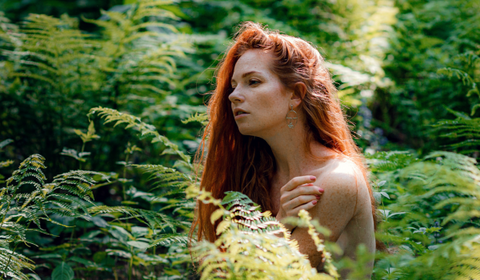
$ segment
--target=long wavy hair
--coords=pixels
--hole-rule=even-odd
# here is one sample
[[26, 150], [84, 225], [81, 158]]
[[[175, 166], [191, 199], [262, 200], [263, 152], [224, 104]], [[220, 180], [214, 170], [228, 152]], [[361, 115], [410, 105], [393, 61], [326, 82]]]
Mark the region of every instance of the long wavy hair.
[[[306, 148], [311, 154], [310, 143], [316, 141], [354, 162], [363, 175], [368, 186], [372, 203], [372, 214], [376, 225], [375, 206], [371, 188], [368, 184], [363, 158], [353, 139], [336, 94], [336, 89], [329, 73], [323, 63], [323, 58], [313, 46], [304, 40], [264, 29], [261, 25], [246, 21], [236, 35], [235, 40], [217, 69], [216, 76], [216, 87], [208, 103], [209, 121], [204, 132], [200, 149], [196, 155], [197, 162], [205, 163], [200, 185], [201, 189], [211, 192], [215, 198], [223, 199], [225, 191], [236, 191], [244, 193], [265, 210], [271, 210], [270, 187], [272, 178], [276, 169], [275, 158], [268, 144], [261, 138], [241, 134], [235, 122], [229, 97], [232, 92], [231, 80], [236, 62], [247, 50], [258, 49], [270, 52], [274, 55], [272, 70], [280, 79], [285, 87], [291, 89], [298, 82], [304, 83], [307, 89], [299, 109], [305, 111], [306, 121]], [[190, 233], [191, 237], [198, 225], [198, 240], [205, 239], [212, 242], [217, 238], [215, 231], [217, 224], [213, 225], [209, 219], [215, 208], [212, 204], [205, 204], [198, 202], [193, 225]]]

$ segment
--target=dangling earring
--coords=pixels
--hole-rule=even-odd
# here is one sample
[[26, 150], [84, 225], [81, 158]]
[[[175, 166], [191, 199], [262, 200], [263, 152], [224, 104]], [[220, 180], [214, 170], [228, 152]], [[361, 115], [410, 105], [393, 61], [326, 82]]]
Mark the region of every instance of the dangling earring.
[[287, 113], [286, 118], [287, 124], [290, 129], [293, 129], [296, 124], [297, 120], [297, 113], [294, 109], [293, 111], [293, 106], [294, 105], [290, 104], [290, 111]]

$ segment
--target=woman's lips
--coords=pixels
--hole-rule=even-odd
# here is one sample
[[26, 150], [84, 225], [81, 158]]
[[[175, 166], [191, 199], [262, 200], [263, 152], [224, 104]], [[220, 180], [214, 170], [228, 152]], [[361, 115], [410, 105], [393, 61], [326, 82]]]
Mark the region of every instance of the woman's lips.
[[247, 116], [249, 114], [247, 113], [243, 113], [235, 116], [235, 120], [237, 120]]

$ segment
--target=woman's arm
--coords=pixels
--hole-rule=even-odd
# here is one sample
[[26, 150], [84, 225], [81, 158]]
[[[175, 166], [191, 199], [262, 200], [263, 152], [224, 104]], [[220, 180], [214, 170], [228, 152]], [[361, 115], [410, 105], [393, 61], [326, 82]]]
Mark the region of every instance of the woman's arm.
[[[314, 185], [316, 178], [317, 177], [309, 175], [307, 176], [301, 176], [295, 177], [282, 187], [280, 191], [280, 205], [279, 210], [275, 218], [280, 221], [287, 217], [297, 217], [300, 210], [309, 210], [317, 204], [324, 190]], [[285, 225], [288, 230], [292, 230], [293, 226], [286, 224]]]
[[[318, 180], [313, 184], [324, 189], [324, 194], [318, 203], [308, 211], [313, 219], [317, 220], [321, 225], [331, 230], [329, 241], [336, 242], [349, 222], [355, 214], [358, 202], [358, 191], [361, 189], [368, 191], [364, 182], [349, 172], [339, 171], [334, 171], [326, 175], [321, 176], [322, 180]], [[317, 251], [314, 243], [307, 231], [307, 228], [296, 228], [291, 237], [298, 241], [300, 252], [307, 255], [313, 267], [317, 267], [321, 262], [321, 253]], [[321, 235], [320, 238], [325, 239]], [[364, 186], [359, 186], [363, 183]]]
[[[318, 179], [313, 182], [313, 187], [323, 189], [324, 191], [320, 200], [316, 204], [306, 203], [302, 205], [310, 214], [312, 218], [317, 220], [321, 225], [330, 229], [331, 231], [330, 241], [336, 242], [342, 234], [351, 220], [360, 213], [367, 215], [371, 215], [371, 205], [369, 192], [363, 176], [351, 163], [343, 161], [337, 161], [327, 170], [324, 169], [315, 174]], [[321, 262], [321, 253], [317, 251], [313, 241], [305, 228], [298, 227], [294, 231], [291, 236], [298, 241], [299, 247], [301, 252], [307, 255], [313, 267], [317, 267]], [[291, 198], [296, 188], [304, 188], [301, 184], [293, 188], [287, 184], [281, 191], [282, 197]], [[347, 243], [353, 246], [361, 241], [357, 239], [365, 237], [365, 234], [359, 232], [358, 234], [349, 234]], [[281, 200], [279, 213], [276, 218], [280, 220], [287, 216], [298, 216], [298, 211], [292, 211], [287, 215], [282, 217], [281, 213], [286, 213], [281, 211], [287, 204], [288, 200]], [[286, 190], [290, 190], [291, 196], [285, 195]], [[368, 223], [364, 226], [372, 226], [373, 224]], [[349, 225], [350, 230], [353, 225]], [[355, 229], [359, 226], [355, 224]], [[295, 178], [302, 178], [303, 176]]]

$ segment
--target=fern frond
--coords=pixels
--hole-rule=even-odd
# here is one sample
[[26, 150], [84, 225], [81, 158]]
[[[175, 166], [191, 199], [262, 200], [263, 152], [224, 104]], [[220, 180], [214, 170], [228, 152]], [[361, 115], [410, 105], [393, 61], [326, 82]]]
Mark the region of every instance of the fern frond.
[[92, 115], [98, 113], [99, 117], [105, 118], [105, 123], [115, 122], [115, 126], [122, 124], [127, 124], [126, 129], [130, 128], [134, 128], [140, 131], [141, 136], [153, 136], [151, 143], [159, 142], [165, 145], [168, 149], [163, 152], [163, 154], [174, 154], [179, 156], [185, 163], [189, 167], [193, 170], [193, 166], [190, 162], [190, 156], [186, 155], [181, 151], [179, 150], [178, 146], [170, 141], [166, 136], [160, 135], [154, 127], [141, 121], [140, 118], [124, 113], [119, 112], [115, 110], [101, 107], [91, 108], [89, 115]]
[[31, 279], [26, 274], [21, 271], [27, 269], [33, 272], [35, 268], [34, 262], [25, 256], [16, 252], [14, 252], [7, 247], [8, 242], [5, 242], [5, 240], [0, 240], [0, 265], [2, 268], [0, 271], [1, 276], [6, 278], [26, 280]]
[[463, 53], [458, 55], [457, 57], [461, 60], [467, 63], [468, 66], [473, 66], [478, 62], [480, 62], [480, 57], [474, 53], [472, 52], [466, 52], [468, 53]]
[[215, 244], [198, 243], [195, 252], [200, 254], [203, 259], [199, 268], [202, 273], [201, 279], [214, 279], [218, 278], [233, 279], [266, 279], [270, 278], [275, 279], [334, 279], [333, 277], [323, 274], [317, 274], [316, 269], [311, 267], [307, 258], [296, 250], [292, 248], [290, 243], [286, 239], [277, 237], [270, 234], [247, 234], [235, 229], [233, 229], [222, 234]]
[[157, 228], [162, 228], [169, 227], [174, 232], [176, 232], [176, 229], [179, 224], [177, 220], [175, 220], [175, 218], [168, 215], [163, 214], [156, 211], [146, 210], [140, 209], [139, 208], [138, 213], [139, 218], [143, 218], [152, 229]]
[[[311, 267], [307, 258], [298, 252], [298, 243], [290, 240], [290, 236], [284, 227], [268, 212], [260, 213], [259, 207], [244, 194], [237, 192], [226, 192], [219, 209], [214, 212], [211, 217], [212, 224], [223, 215], [223, 219], [217, 227], [217, 232], [220, 236], [214, 244], [199, 242], [194, 249], [202, 260], [200, 267], [202, 274], [201, 279], [225, 278], [230, 279], [240, 278], [257, 279], [265, 279], [269, 278], [276, 279], [335, 279], [327, 274], [317, 274], [316, 269]], [[273, 234], [283, 233], [286, 238], [279, 238]], [[210, 198], [209, 194], [205, 194], [204, 198]], [[325, 256], [329, 256], [324, 249]], [[330, 272], [334, 271], [334, 266]]]
[[128, 166], [130, 166], [141, 169], [143, 171], [151, 174], [148, 180], [157, 179], [161, 179], [169, 182], [176, 181], [182, 179], [186, 180], [191, 183], [194, 180], [190, 176], [184, 173], [180, 172], [173, 168], [166, 167], [162, 165], [140, 164], [132, 164]]
[[394, 171], [402, 168], [407, 166], [412, 163], [418, 161], [413, 154], [407, 151], [391, 151], [389, 152], [378, 152], [372, 155], [367, 154], [366, 157], [369, 168], [374, 172], [381, 172]]
[[11, 222], [9, 221], [13, 218], [8, 217], [0, 224], [0, 228], [8, 232], [13, 236], [17, 238], [22, 241], [26, 241], [26, 234], [27, 230], [26, 226], [23, 225], [15, 222]]
[[62, 189], [70, 193], [87, 200], [93, 199], [93, 194], [91, 189], [94, 184], [97, 183], [93, 178], [93, 176], [99, 176], [104, 180], [108, 181], [108, 177], [102, 173], [93, 171], [77, 170], [73, 170], [68, 172], [61, 174], [55, 176], [53, 182], [52, 181], [53, 190]]
[[82, 157], [87, 156], [91, 154], [87, 152], [78, 152], [74, 149], [68, 149], [65, 146], [60, 154], [62, 155], [69, 156], [81, 162], [85, 162], [86, 160], [86, 159]]
[[141, 4], [140, 5], [143, 9], [137, 11], [135, 15], [131, 18], [135, 21], [139, 21], [144, 18], [149, 17], [164, 17], [173, 19], [177, 19], [179, 18], [172, 13], [172, 12], [159, 8], [153, 7], [149, 5], [145, 5]]
[[9, 166], [15, 162], [12, 160], [8, 160], [6, 161], [0, 161], [0, 168], [8, 167]]
[[[186, 200], [188, 201], [179, 201], [175, 202], [169, 201], [169, 205], [166, 206], [161, 208], [160, 211], [162, 211], [174, 208], [173, 213], [180, 211], [186, 212], [189, 213], [193, 213], [195, 207], [195, 203], [194, 201], [190, 201]], [[187, 213], [183, 213], [184, 216]]]
[[117, 213], [126, 214], [132, 216], [134, 216], [138, 214], [138, 209], [133, 208], [124, 206], [111, 206], [102, 205], [98, 206], [89, 207], [88, 212], [93, 215], [102, 214], [108, 214]]
[[[44, 164], [45, 159], [40, 155], [36, 154], [30, 156], [21, 163], [18, 169], [14, 171], [11, 177], [6, 180], [7, 184], [7, 188], [10, 192], [14, 193], [23, 185], [29, 184], [34, 185], [37, 189], [41, 189], [45, 182], [46, 178], [42, 170], [40, 169], [45, 169], [46, 167]], [[26, 181], [24, 180], [31, 177], [35, 178], [37, 181], [30, 180]]]
[[232, 209], [235, 207], [234, 206], [238, 205], [243, 208], [247, 211], [255, 211], [260, 209], [260, 206], [252, 201], [248, 196], [244, 194], [239, 192], [227, 191], [226, 193], [225, 191], [225, 196], [222, 200], [222, 205], [224, 205], [227, 211]]
[[[475, 159], [456, 153], [437, 151], [429, 154], [422, 161], [416, 161], [392, 174], [390, 180], [396, 183], [404, 190], [388, 208], [393, 213], [406, 209], [410, 209], [406, 214], [383, 222], [384, 226], [392, 233], [386, 240], [392, 242], [409, 249], [410, 253], [406, 252], [399, 254], [405, 256], [415, 254], [415, 257], [399, 266], [395, 266], [398, 274], [411, 279], [422, 279], [430, 277], [442, 279], [476, 279], [470, 277], [474, 276], [478, 266], [468, 253], [474, 248], [478, 251], [478, 238], [480, 231], [474, 224], [480, 215], [480, 202], [480, 172]], [[437, 226], [434, 237], [427, 232]], [[411, 173], [423, 174], [419, 177], [412, 177]], [[395, 257], [389, 257], [391, 261]]]
[[447, 68], [442, 68], [437, 71], [437, 73], [444, 75], [450, 78], [454, 77], [461, 80], [464, 85], [471, 86], [475, 86], [476, 84], [474, 80], [470, 77], [470, 75], [462, 70], [453, 68]]
[[88, 213], [88, 208], [87, 210], [86, 202], [90, 202], [90, 205], [95, 205], [89, 200], [85, 200], [78, 197], [66, 194], [58, 193], [54, 193], [49, 195], [48, 199], [53, 199], [58, 201], [62, 201], [68, 203], [69, 203], [69, 208], [81, 208], [79, 209], [83, 211], [83, 213]]
[[[449, 145], [452, 149], [456, 149], [462, 148], [468, 146], [478, 147], [480, 144], [480, 118], [471, 118], [467, 116], [457, 116], [457, 120], [443, 120], [438, 122], [432, 126], [435, 131], [440, 131], [443, 138], [447, 138], [456, 140], [457, 142]], [[460, 149], [459, 152], [462, 153], [468, 152], [463, 149]], [[465, 138], [464, 137], [468, 139], [458, 141], [457, 139]]]
[[162, 235], [162, 237], [158, 239], [153, 240], [153, 241], [150, 245], [150, 247], [159, 246], [169, 246], [174, 243], [176, 243], [187, 244], [189, 239], [188, 236], [177, 234], [169, 234], [165, 235]]
[[193, 115], [192, 115], [186, 119], [181, 122], [185, 124], [192, 122], [199, 122], [203, 125], [207, 125], [209, 119], [208, 114], [204, 113], [199, 113], [197, 112]]

